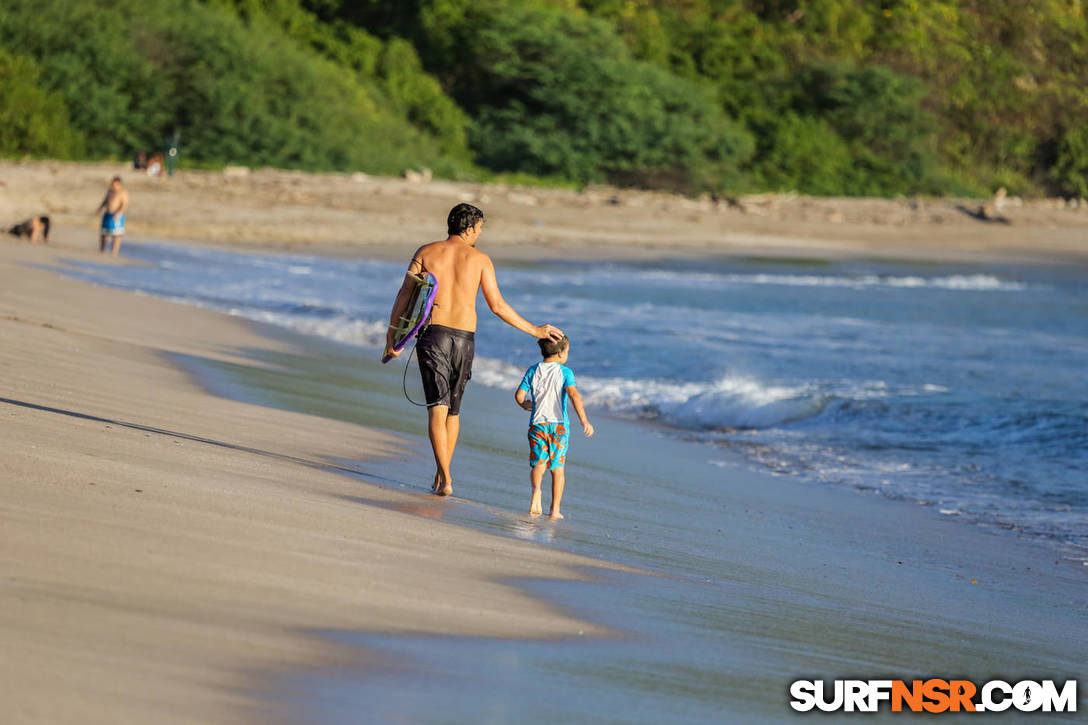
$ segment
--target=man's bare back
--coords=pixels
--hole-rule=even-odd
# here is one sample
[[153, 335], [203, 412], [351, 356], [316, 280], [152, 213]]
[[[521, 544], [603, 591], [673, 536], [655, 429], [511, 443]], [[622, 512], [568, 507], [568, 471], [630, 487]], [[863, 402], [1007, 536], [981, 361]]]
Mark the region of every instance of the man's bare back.
[[491, 267], [488, 256], [458, 239], [452, 240], [448, 239], [424, 245], [414, 255], [409, 272], [419, 274], [422, 270], [431, 273], [440, 281], [431, 318], [431, 323], [468, 331], [475, 331], [477, 325], [476, 298], [486, 268]]

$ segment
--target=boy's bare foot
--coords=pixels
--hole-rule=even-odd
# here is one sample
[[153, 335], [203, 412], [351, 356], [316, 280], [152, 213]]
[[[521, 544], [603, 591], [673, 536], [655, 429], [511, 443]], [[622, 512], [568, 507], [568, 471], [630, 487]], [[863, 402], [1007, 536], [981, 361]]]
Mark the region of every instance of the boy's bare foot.
[[536, 491], [531, 497], [530, 511], [529, 512], [531, 516], [538, 516], [542, 514], [542, 510], [541, 495], [539, 491]]
[[561, 519], [566, 518], [559, 512], [551, 512], [550, 514], [550, 518], [553, 519]]

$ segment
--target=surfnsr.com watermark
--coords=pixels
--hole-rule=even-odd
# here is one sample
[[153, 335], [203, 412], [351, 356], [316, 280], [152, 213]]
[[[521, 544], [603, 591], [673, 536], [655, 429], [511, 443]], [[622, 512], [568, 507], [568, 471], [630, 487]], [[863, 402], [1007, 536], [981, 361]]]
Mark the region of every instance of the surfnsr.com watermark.
[[1077, 680], [1067, 680], [1060, 687], [1052, 680], [1008, 682], [995, 679], [979, 685], [967, 680], [928, 679], [907, 681], [901, 680], [797, 680], [790, 685], [790, 707], [803, 713], [815, 709], [826, 712], [875, 712], [887, 705], [892, 712], [1000, 712], [1012, 709], [1022, 712], [1077, 712]]

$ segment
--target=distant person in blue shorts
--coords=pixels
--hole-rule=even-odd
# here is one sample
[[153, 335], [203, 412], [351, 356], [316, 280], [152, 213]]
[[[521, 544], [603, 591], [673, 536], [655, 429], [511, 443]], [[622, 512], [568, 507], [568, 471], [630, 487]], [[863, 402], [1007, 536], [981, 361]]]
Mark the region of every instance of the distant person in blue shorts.
[[100, 252], [106, 252], [107, 240], [112, 240], [112, 257], [118, 257], [121, 241], [121, 237], [125, 234], [124, 221], [129, 199], [127, 190], [125, 189], [119, 176], [115, 176], [112, 180], [103, 201], [97, 209], [103, 212], [100, 234]]
[[529, 432], [531, 493], [530, 516], [542, 515], [541, 485], [545, 468], [551, 470], [552, 490], [550, 518], [563, 519], [560, 508], [565, 482], [565, 458], [569, 440], [567, 406], [568, 399], [572, 402], [586, 436], [591, 437], [595, 431], [585, 412], [581, 397], [576, 386], [573, 372], [565, 365], [569, 358], [570, 340], [564, 335], [559, 341], [546, 338], [538, 340], [543, 360], [527, 370], [515, 394], [515, 399], [519, 406], [531, 412]]

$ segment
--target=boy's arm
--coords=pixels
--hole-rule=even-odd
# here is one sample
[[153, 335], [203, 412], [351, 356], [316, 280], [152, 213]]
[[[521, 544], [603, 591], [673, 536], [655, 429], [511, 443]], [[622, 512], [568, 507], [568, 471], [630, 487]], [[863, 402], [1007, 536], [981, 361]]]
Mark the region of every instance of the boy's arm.
[[527, 399], [527, 391], [519, 387], [515, 394], [515, 400], [520, 407], [525, 410], [531, 412], [532, 410], [532, 402]]
[[583, 427], [584, 434], [590, 438], [594, 433], [594, 428], [587, 417], [580, 394], [575, 385], [571, 385], [566, 388], [568, 396]]
[[548, 338], [559, 340], [564, 336], [560, 329], [548, 324], [537, 326], [531, 324], [517, 313], [503, 298], [499, 289], [493, 264], [489, 258], [485, 258], [481, 274], [480, 286], [490, 311], [509, 325], [538, 339]]

